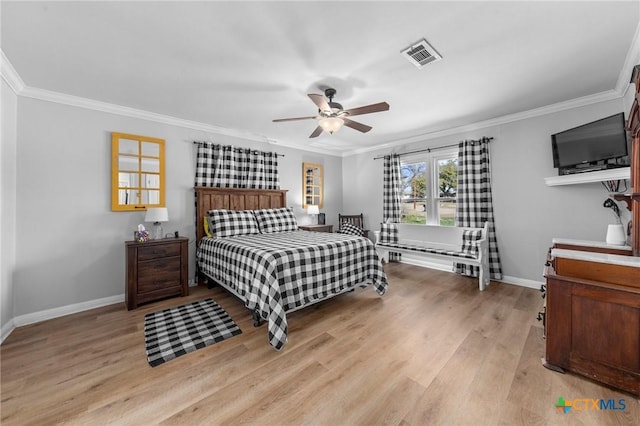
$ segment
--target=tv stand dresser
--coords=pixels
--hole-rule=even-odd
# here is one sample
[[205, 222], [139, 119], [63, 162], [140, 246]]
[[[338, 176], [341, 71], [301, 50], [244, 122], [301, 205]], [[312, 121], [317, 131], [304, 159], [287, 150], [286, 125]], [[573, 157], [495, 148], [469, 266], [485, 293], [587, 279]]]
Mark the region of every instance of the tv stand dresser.
[[569, 371], [622, 390], [640, 397], [640, 257], [632, 256], [632, 248], [628, 246], [613, 246], [597, 242], [554, 239], [554, 245], [550, 252], [550, 258], [545, 267], [546, 289], [546, 316], [545, 320], [546, 352], [543, 362], [546, 367], [556, 371]]
[[613, 194], [616, 200], [625, 202], [631, 214], [630, 229], [630, 247], [624, 246], [613, 248], [601, 243], [596, 243], [556, 240], [545, 269], [546, 285], [546, 312], [545, 316], [546, 348], [544, 365], [552, 369], [567, 370], [640, 396], [640, 64], [633, 68], [631, 80], [634, 85], [634, 99], [628, 115], [627, 128], [631, 138], [629, 191], [624, 194]]

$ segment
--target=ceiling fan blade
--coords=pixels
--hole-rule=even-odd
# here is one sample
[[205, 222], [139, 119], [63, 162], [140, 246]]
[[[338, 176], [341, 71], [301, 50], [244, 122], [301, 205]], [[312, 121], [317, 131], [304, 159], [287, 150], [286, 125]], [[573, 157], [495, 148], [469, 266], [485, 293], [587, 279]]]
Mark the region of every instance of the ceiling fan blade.
[[271, 120], [274, 122], [278, 122], [295, 121], [300, 120], [315, 119], [318, 117], [314, 116], [310, 116], [306, 117], [301, 117], [291, 118], [277, 119]]
[[318, 106], [319, 110], [324, 111], [330, 111], [331, 109], [324, 96], [320, 94], [308, 94], [309, 98]]
[[323, 129], [319, 126], [318, 125], [314, 131], [313, 131], [309, 137], [310, 138], [314, 138], [319, 136], [323, 131]]
[[371, 130], [373, 128], [372, 127], [349, 119], [348, 118], [342, 117], [345, 126], [352, 128], [361, 132], [365, 133]]
[[390, 108], [389, 104], [385, 102], [381, 102], [379, 103], [373, 104], [346, 110], [344, 112], [351, 116], [359, 115], [377, 112], [386, 111]]

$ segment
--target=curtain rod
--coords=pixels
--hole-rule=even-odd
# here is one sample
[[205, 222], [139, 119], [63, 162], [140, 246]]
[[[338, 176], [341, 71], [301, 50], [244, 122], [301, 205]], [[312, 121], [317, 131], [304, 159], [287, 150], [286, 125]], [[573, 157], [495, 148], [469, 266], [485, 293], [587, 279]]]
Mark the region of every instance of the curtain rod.
[[[250, 148], [234, 147], [230, 145], [225, 145], [235, 149], [247, 150], [252, 151], [255, 153], [261, 152], [265, 152], [266, 153], [268, 151], [262, 151], [255, 149]], [[214, 145], [225, 146], [223, 145], [209, 142], [197, 141], [193, 141], [193, 144]], [[274, 153], [276, 156], [281, 157], [285, 157], [285, 155], [283, 154]]]
[[[460, 144], [458, 143], [454, 144], [453, 144], [435, 147], [412, 151], [398, 154], [400, 156], [408, 155], [417, 153], [426, 152], [430, 152], [434, 150], [456, 147]], [[483, 137], [478, 141], [483, 140], [485, 140], [490, 141], [494, 139], [493, 137]], [[383, 156], [379, 156], [372, 158], [375, 160], [382, 159], [387, 156], [385, 155], [381, 155]]]

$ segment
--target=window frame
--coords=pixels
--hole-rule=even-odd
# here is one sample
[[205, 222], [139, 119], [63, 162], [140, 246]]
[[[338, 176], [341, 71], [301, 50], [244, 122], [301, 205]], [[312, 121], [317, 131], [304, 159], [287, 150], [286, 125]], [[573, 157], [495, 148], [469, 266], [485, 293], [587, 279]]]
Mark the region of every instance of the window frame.
[[[411, 155], [401, 159], [401, 167], [405, 165], [420, 163], [425, 163], [426, 167], [425, 173], [426, 177], [426, 184], [425, 199], [417, 198], [414, 200], [424, 200], [426, 218], [425, 223], [421, 223], [422, 225], [441, 226], [449, 226], [451, 225], [442, 225], [439, 210], [440, 202], [451, 199], [453, 197], [441, 197], [439, 191], [439, 171], [438, 162], [442, 160], [454, 159], [458, 160], [458, 150], [456, 146], [451, 148], [439, 150], [436, 152], [425, 152]], [[454, 218], [454, 224], [451, 226], [455, 226], [455, 215]], [[454, 198], [457, 203], [457, 197]]]
[[305, 209], [310, 205], [316, 205], [320, 208], [323, 208], [323, 165], [314, 163], [304, 162], [302, 165], [302, 208]]
[[[112, 211], [144, 211], [150, 207], [165, 207], [165, 139], [116, 132], [112, 132], [111, 136], [112, 154], [112, 186], [111, 197]], [[138, 145], [134, 153], [127, 150], [121, 150], [121, 142], [134, 142]], [[133, 184], [127, 183], [121, 185], [120, 178], [120, 173], [126, 173], [135, 177]], [[136, 202], [128, 203], [121, 203], [121, 191], [136, 197]], [[120, 170], [120, 160], [130, 158], [134, 167]], [[157, 145], [157, 155], [147, 153], [145, 147]], [[145, 161], [157, 163], [157, 170], [148, 170]], [[145, 185], [148, 179], [155, 180], [154, 187], [149, 188]], [[158, 192], [153, 198], [157, 198], [158, 203], [150, 202], [151, 192]]]

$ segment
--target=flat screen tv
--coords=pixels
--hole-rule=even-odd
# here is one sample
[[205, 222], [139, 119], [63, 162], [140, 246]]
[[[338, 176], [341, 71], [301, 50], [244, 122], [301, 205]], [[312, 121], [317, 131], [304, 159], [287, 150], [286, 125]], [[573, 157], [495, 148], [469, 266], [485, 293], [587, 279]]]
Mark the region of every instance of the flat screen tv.
[[625, 126], [624, 113], [620, 113], [552, 135], [552, 144], [554, 167], [558, 168], [561, 175], [600, 168], [608, 168], [627, 165], [623, 158], [628, 155], [627, 139]]

